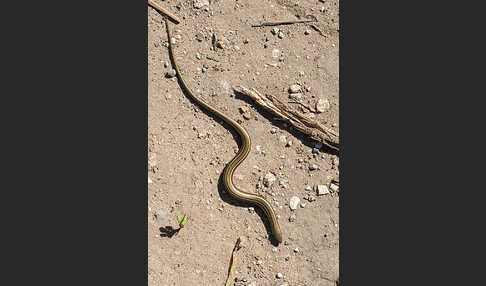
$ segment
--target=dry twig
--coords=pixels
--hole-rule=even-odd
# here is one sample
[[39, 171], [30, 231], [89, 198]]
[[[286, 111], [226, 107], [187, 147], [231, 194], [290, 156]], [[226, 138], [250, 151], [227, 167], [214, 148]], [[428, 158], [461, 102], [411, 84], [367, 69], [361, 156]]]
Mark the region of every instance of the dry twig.
[[[168, 10], [162, 7], [154, 1], [152, 0], [148, 0], [148, 4], [160, 12], [161, 12], [166, 15], [178, 24], [181, 22], [179, 18]], [[170, 42], [170, 39], [169, 40]]]
[[236, 242], [235, 246], [233, 250], [232, 255], [230, 262], [230, 266], [229, 268], [227, 280], [225, 286], [232, 286], [234, 285], [234, 281], [236, 265], [236, 261], [237, 255], [236, 257], [237, 251], [241, 248], [240, 244], [241, 240], [239, 237]]
[[316, 16], [309, 15], [308, 17], [312, 17], [314, 19], [310, 20], [301, 20], [285, 21], [267, 22], [262, 23], [257, 25], [252, 25], [252, 27], [256, 27], [271, 26], [286, 25], [300, 23], [304, 23], [315, 22], [318, 20], [314, 17]]
[[237, 92], [252, 98], [254, 101], [265, 109], [279, 116], [294, 127], [294, 128], [315, 140], [319, 141], [333, 149], [339, 151], [339, 134], [331, 129], [323, 125], [317, 121], [296, 110], [289, 105], [282, 102], [272, 95], [263, 95], [254, 89], [249, 89], [241, 86], [232, 87]]

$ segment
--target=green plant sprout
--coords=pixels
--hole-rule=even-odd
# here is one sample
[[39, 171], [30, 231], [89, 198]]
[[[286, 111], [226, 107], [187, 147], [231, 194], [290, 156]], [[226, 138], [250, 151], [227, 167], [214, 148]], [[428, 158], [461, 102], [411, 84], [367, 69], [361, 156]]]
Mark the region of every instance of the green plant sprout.
[[187, 221], [187, 216], [185, 213], [184, 216], [182, 218], [178, 215], [176, 215], [177, 220], [180, 228], [183, 228]]

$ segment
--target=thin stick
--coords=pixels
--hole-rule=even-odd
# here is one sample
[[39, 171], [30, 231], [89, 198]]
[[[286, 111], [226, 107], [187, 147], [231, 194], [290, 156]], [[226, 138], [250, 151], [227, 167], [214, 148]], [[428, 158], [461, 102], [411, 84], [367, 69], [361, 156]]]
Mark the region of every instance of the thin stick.
[[240, 244], [241, 242], [240, 238], [238, 238], [235, 245], [233, 250], [232, 255], [230, 262], [230, 266], [229, 267], [227, 280], [225, 286], [234, 286], [235, 271], [237, 262], [237, 251], [241, 248]]
[[[160, 12], [161, 12], [166, 15], [178, 24], [182, 21], [175, 15], [166, 9], [162, 7], [158, 4], [156, 3], [152, 0], [148, 0], [148, 4]], [[170, 39], [169, 40], [170, 42]]]
[[294, 109], [289, 105], [285, 104], [274, 96], [269, 94], [263, 95], [253, 88], [249, 89], [242, 86], [236, 86], [232, 89], [239, 93], [247, 96], [253, 99], [260, 106], [278, 116], [283, 120], [287, 122], [297, 130], [313, 139], [323, 143], [324, 144], [333, 149], [339, 151], [339, 133], [325, 126], [319, 122], [310, 118]]
[[256, 27], [271, 26], [286, 25], [300, 23], [304, 23], [315, 22], [316, 20], [314, 19], [312, 20], [304, 20], [286, 21], [269, 22], [265, 22], [261, 24], [256, 25], [252, 25], [252, 27]]

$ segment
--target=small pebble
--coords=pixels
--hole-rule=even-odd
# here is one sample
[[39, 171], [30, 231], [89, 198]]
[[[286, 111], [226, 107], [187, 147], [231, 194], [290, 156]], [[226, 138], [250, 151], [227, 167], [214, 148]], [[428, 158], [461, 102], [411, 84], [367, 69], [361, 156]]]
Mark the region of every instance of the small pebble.
[[158, 221], [162, 220], [166, 217], [166, 213], [162, 210], [160, 210], [156, 212], [155, 215], [155, 216]]
[[289, 86], [289, 92], [292, 93], [300, 93], [302, 90], [300, 85], [296, 84], [293, 84]]
[[309, 165], [309, 170], [314, 171], [312, 170], [317, 170], [319, 168], [316, 164], [313, 164]]
[[196, 57], [199, 61], [201, 58], [201, 54], [200, 53], [196, 53]]
[[299, 253], [299, 249], [297, 248], [295, 248], [294, 251], [294, 253]]
[[301, 94], [303, 93], [292, 93], [289, 95], [289, 99], [290, 98], [294, 100], [298, 100], [297, 101], [301, 100], [303, 95]]
[[175, 69], [172, 69], [166, 73], [166, 77], [168, 78], [172, 78], [176, 76], [176, 72]]
[[296, 219], [296, 214], [294, 213], [295, 214], [291, 214], [291, 216], [289, 218], [289, 222], [294, 222]]
[[328, 100], [326, 99], [319, 99], [316, 104], [316, 108], [317, 112], [321, 113], [324, 112], [330, 108], [330, 104]]
[[273, 35], [275, 35], [280, 31], [279, 28], [276, 27], [271, 30], [271, 31]]
[[324, 185], [317, 185], [316, 190], [317, 195], [319, 196], [323, 195], [328, 194], [330, 193], [328, 187]]
[[309, 30], [305, 30], [304, 34], [307, 35], [308, 35], [312, 32]]
[[279, 141], [284, 144], [288, 143], [287, 142], [287, 137], [283, 135], [279, 137]]
[[272, 247], [272, 252], [278, 252], [278, 250], [275, 246], [273, 249]]
[[279, 58], [280, 52], [278, 49], [273, 49], [272, 52], [272, 58]]
[[249, 39], [245, 39], [243, 42], [244, 44], [248, 44], [249, 43]]
[[263, 184], [267, 187], [270, 187], [275, 183], [276, 179], [275, 175], [272, 173], [267, 173], [264, 178], [263, 180]]
[[339, 188], [338, 186], [332, 183], [330, 185], [330, 189], [335, 192], [337, 192]]
[[158, 47], [159, 45], [158, 41], [157, 43], [156, 41], [154, 44], [155, 47]]
[[286, 145], [286, 147], [291, 147], [292, 146], [292, 142], [293, 141], [289, 140]]
[[291, 210], [296, 210], [298, 205], [300, 202], [300, 198], [296, 196], [292, 196], [289, 203], [289, 206]]
[[254, 207], [250, 207], [249, 206], [248, 211], [253, 214], [254, 213], [255, 213]]
[[236, 51], [239, 51], [240, 49], [240, 47], [236, 45], [232, 48]]
[[282, 31], [279, 31], [278, 34], [278, 38], [283, 39], [284, 35]]
[[306, 204], [307, 203], [301, 203], [300, 206], [301, 208], [305, 208]]
[[209, 6], [209, 0], [194, 0], [193, 3], [194, 8], [199, 9], [205, 6]]
[[320, 152], [318, 148], [313, 148], [312, 151], [313, 154], [319, 154]]
[[284, 277], [283, 274], [279, 273], [277, 273], [276, 278], [281, 279]]
[[208, 70], [207, 69], [206, 67], [202, 67], [201, 71], [204, 73]]
[[164, 62], [163, 66], [164, 64], [164, 68], [167, 68], [169, 66], [168, 62]]
[[181, 39], [181, 35], [175, 35], [175, 39], [180, 40]]
[[312, 189], [312, 187], [308, 185], [305, 187], [306, 192], [307, 191], [311, 191]]
[[148, 177], [148, 184], [151, 184], [152, 182], [152, 181], [150, 177]]
[[277, 132], [276, 128], [273, 128], [270, 130], [271, 134], [275, 134]]

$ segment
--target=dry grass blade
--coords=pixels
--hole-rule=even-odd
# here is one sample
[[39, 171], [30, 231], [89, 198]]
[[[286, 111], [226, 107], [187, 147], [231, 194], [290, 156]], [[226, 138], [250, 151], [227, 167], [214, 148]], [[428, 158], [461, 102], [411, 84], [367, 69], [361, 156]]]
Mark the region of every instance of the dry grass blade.
[[241, 241], [239, 237], [236, 242], [235, 246], [233, 250], [232, 255], [230, 262], [230, 266], [229, 268], [227, 280], [225, 286], [233, 286], [234, 284], [235, 273], [236, 265], [237, 251], [241, 248], [240, 245], [240, 243]]

